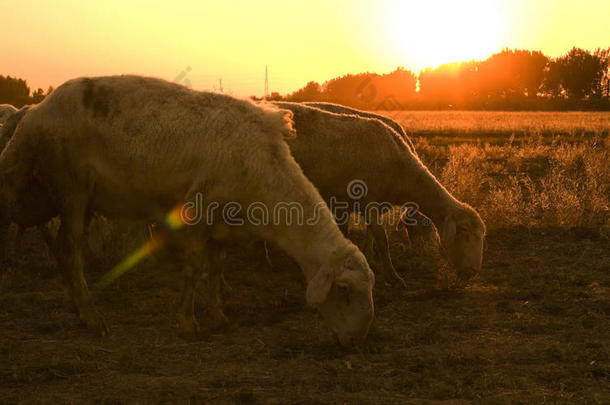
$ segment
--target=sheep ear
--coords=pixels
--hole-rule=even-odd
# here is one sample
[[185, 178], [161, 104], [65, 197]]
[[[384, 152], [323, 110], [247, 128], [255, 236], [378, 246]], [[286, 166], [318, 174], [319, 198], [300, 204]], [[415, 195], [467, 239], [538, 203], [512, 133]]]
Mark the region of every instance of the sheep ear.
[[326, 300], [333, 282], [333, 278], [328, 266], [322, 266], [316, 275], [309, 281], [306, 293], [306, 298], [308, 305], [315, 307], [320, 305]]

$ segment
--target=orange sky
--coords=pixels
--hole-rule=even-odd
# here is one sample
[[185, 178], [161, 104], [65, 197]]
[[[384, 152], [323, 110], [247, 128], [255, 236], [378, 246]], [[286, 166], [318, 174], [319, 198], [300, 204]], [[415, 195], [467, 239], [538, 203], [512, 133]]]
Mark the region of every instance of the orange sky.
[[187, 76], [194, 88], [211, 90], [218, 87], [218, 79], [222, 77], [224, 90], [239, 96], [262, 95], [265, 65], [269, 66], [269, 89], [284, 94], [300, 88], [310, 80], [321, 82], [339, 75], [369, 71], [383, 73], [402, 65], [416, 72], [425, 67], [458, 60], [482, 59], [504, 47], [539, 50], [552, 57], [565, 53], [573, 46], [585, 48], [610, 47], [610, 0], [523, 0], [443, 1], [355, 0], [263, 1], [243, 0], [211, 1], [107, 0], [97, 3], [74, 0], [0, 0], [0, 74], [25, 78], [32, 88], [54, 86], [76, 76], [135, 73], [173, 80], [189, 65], [192, 69]]

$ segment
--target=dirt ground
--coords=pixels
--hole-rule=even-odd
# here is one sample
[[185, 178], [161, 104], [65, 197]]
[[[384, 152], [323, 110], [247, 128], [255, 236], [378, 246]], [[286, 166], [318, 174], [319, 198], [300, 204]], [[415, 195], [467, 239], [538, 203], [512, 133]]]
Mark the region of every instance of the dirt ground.
[[[191, 403], [340, 404], [583, 403], [610, 403], [609, 321], [610, 317], [610, 240], [589, 232], [574, 230], [514, 228], [490, 232], [483, 272], [465, 287], [446, 287], [450, 276], [435, 253], [418, 254], [396, 243], [391, 247], [397, 269], [408, 282], [409, 287], [388, 286], [382, 274], [375, 287], [376, 319], [366, 344], [359, 351], [343, 351], [319, 327], [318, 315], [305, 304], [303, 278], [296, 264], [279, 252], [272, 252], [274, 269], [261, 268], [252, 250], [236, 249], [230, 252], [226, 278], [232, 289], [225, 296], [226, 312], [232, 322], [229, 331], [211, 331], [200, 341], [183, 340], [176, 331], [172, 305], [182, 285], [181, 273], [162, 255], [145, 261], [105, 290], [96, 292], [96, 300], [110, 327], [109, 337], [97, 338], [79, 325], [55, 273], [55, 266], [34, 230], [27, 232], [21, 261], [14, 268], [2, 268], [0, 288], [0, 403]], [[88, 281], [98, 280], [108, 268], [109, 258], [98, 259], [87, 267]]]

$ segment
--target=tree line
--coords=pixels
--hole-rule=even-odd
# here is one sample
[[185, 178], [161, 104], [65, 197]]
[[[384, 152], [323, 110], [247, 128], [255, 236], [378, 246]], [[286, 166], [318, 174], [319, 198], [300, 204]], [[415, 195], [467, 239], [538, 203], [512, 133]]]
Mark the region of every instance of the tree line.
[[[433, 68], [427, 68], [416, 75], [411, 71], [401, 67], [387, 74], [366, 73], [347, 74], [320, 84], [312, 80], [303, 88], [283, 96], [276, 92], [271, 93], [268, 100], [305, 101], [326, 101], [364, 109], [398, 110], [403, 109], [461, 109], [484, 110], [610, 110], [610, 48], [590, 51], [574, 47], [566, 54], [556, 58], [550, 58], [538, 51], [505, 49], [481, 61], [456, 62]], [[25, 80], [0, 75], [0, 104], [8, 103], [18, 107], [28, 104], [37, 104], [53, 91], [52, 86], [45, 92], [40, 88], [32, 92]]]
[[50, 86], [45, 93], [41, 88], [32, 91], [25, 80], [8, 76], [4, 76], [0, 75], [0, 104], [10, 104], [18, 108], [30, 104], [38, 104], [49, 94], [54, 90]]
[[290, 94], [283, 96], [276, 92], [268, 96], [269, 100], [306, 101], [322, 101], [338, 103], [364, 109], [466, 109], [489, 110], [560, 110], [579, 109], [610, 110], [610, 48], [591, 51], [573, 47], [567, 54], [552, 59], [537, 51], [505, 49], [481, 61], [456, 62], [422, 70], [417, 77], [413, 72], [400, 67], [388, 74], [365, 73], [344, 75], [330, 80], [322, 84], [312, 81], [302, 88]]

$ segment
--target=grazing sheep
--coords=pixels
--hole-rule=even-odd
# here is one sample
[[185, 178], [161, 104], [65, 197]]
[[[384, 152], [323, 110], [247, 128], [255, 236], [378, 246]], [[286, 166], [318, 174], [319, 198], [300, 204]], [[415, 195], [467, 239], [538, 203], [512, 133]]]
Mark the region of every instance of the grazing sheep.
[[[7, 117], [4, 123], [0, 128], [0, 154], [3, 150], [11, 138], [16, 128], [31, 106], [26, 106], [18, 110], [14, 109], [14, 112]], [[19, 241], [25, 227], [26, 228], [34, 225], [38, 225], [38, 221], [42, 221], [41, 217], [45, 218], [48, 214], [35, 214], [43, 208], [41, 204], [36, 203], [30, 206], [33, 211], [21, 217], [14, 219], [19, 227], [17, 235]], [[38, 201], [43, 202], [46, 197], [42, 195], [36, 195], [29, 199], [32, 202]], [[32, 184], [30, 189], [33, 194], [36, 194], [36, 190], [41, 190], [40, 185]], [[0, 238], [7, 238], [6, 229], [0, 229]], [[2, 247], [7, 247], [7, 243], [2, 243], [0, 247], [0, 258], [4, 253]], [[46, 241], [48, 235], [45, 231], [45, 226], [40, 228]], [[18, 247], [19, 242], [15, 243]]]
[[[3, 129], [0, 124], [0, 153], [8, 142], [12, 136], [18, 124], [32, 106], [25, 106], [9, 117], [5, 124]], [[30, 225], [17, 224], [17, 233], [15, 238], [9, 243], [0, 244], [0, 263], [3, 257], [9, 257], [8, 252], [19, 252], [21, 247], [21, 242], [25, 229], [31, 225], [31, 217], [27, 216], [23, 219], [30, 223]], [[55, 238], [54, 233], [48, 224], [41, 224], [37, 226], [43, 239], [48, 246], [51, 254], [55, 254]], [[142, 239], [137, 237], [133, 238], [134, 233], [129, 230], [132, 224], [120, 223], [119, 226], [122, 232], [117, 232], [123, 235], [131, 234], [130, 240], [133, 242]], [[85, 250], [88, 256], [93, 256], [93, 250], [91, 247], [89, 238], [86, 238]], [[3, 233], [0, 238], [10, 238], [10, 235]], [[0, 232], [5, 232], [5, 230], [0, 230]], [[89, 218], [93, 221], [95, 218]], [[87, 232], [90, 226], [87, 226]], [[1, 246], [5, 247], [4, 251]], [[140, 236], [143, 233], [139, 232]], [[46, 197], [40, 196], [44, 199]], [[107, 253], [105, 256], [108, 257]]]
[[[297, 137], [288, 141], [291, 152], [307, 176], [316, 186], [327, 202], [333, 197], [338, 201], [350, 202], [352, 208], [362, 209], [371, 203], [387, 203], [392, 206], [413, 202], [418, 204], [420, 210], [433, 221], [438, 230], [443, 252], [456, 267], [461, 278], [472, 277], [481, 267], [485, 228], [483, 221], [473, 208], [459, 201], [448, 192], [429, 171], [398, 134], [379, 120], [364, 118], [352, 115], [341, 115], [296, 103], [274, 102], [278, 107], [292, 111]], [[354, 178], [363, 181], [369, 189], [357, 208], [347, 191], [348, 185]], [[377, 221], [378, 210], [371, 210], [367, 215], [376, 240], [385, 238], [385, 233]], [[385, 262], [384, 270], [395, 272], [390, 262]], [[390, 257], [387, 251], [384, 257]]]
[[339, 114], [355, 115], [360, 117], [377, 119], [387, 125], [399, 134], [403, 139], [413, 153], [416, 154], [416, 150], [411, 140], [407, 135], [402, 126], [397, 122], [386, 116], [345, 106], [339, 104], [324, 102], [303, 102], [302, 104], [323, 110]]
[[12, 136], [17, 126], [23, 117], [32, 106], [25, 106], [18, 110], [14, 109], [12, 113], [5, 115], [3, 125], [0, 125], [0, 152], [2, 151]]
[[[185, 285], [178, 309], [179, 324], [185, 333], [198, 333], [199, 327], [193, 315], [194, 288], [205, 271], [215, 279], [221, 244], [234, 238], [254, 236], [272, 241], [299, 262], [307, 281], [307, 303], [318, 308], [343, 346], [363, 340], [373, 318], [372, 291], [374, 276], [361, 252], [341, 234], [323, 200], [293, 159], [284, 138], [294, 135], [288, 112], [220, 94], [194, 91], [182, 86], [156, 79], [133, 76], [76, 79], [66, 82], [26, 114], [0, 157], [0, 223], [27, 216], [25, 209], [31, 201], [29, 185], [40, 185], [61, 219], [57, 243], [59, 263], [78, 314], [87, 326], [104, 334], [108, 331], [95, 307], [83, 276], [82, 247], [86, 219], [90, 211], [106, 216], [162, 222], [167, 213], [180, 206], [179, 218], [193, 220], [193, 213], [200, 214], [196, 226], [183, 226], [174, 236], [184, 241], [182, 251], [187, 260]], [[254, 202], [269, 207], [292, 201], [302, 207], [304, 218], [318, 219], [302, 225], [282, 217], [276, 222], [261, 225], [245, 220], [244, 210]], [[227, 219], [225, 209], [229, 205], [242, 207], [242, 211]], [[220, 308], [212, 308], [218, 318], [224, 317]], [[234, 220], [243, 220], [243, 226], [231, 226]]]
[[[10, 223], [3, 223], [0, 220], [0, 263], [5, 262], [9, 257], [9, 252], [18, 250], [21, 244], [21, 239], [25, 229], [34, 226], [38, 226], [41, 232], [43, 238], [51, 249], [54, 245], [53, 237], [51, 233], [45, 225], [54, 215], [54, 210], [50, 205], [50, 200], [42, 187], [33, 180], [27, 187], [28, 191], [21, 200], [23, 207], [19, 215], [12, 218], [12, 222], [17, 223], [17, 233], [15, 238], [11, 241]], [[0, 153], [2, 152], [15, 131], [16, 128], [31, 106], [25, 106], [8, 116], [3, 126], [0, 127]], [[52, 248], [50, 252], [55, 252]]]
[[[397, 134], [401, 136], [414, 155], [417, 155], [414, 145], [401, 125], [392, 119], [386, 116], [333, 103], [323, 102], [303, 102], [304, 105], [339, 114], [353, 115], [365, 118], [371, 118], [379, 120], [394, 130]], [[390, 270], [392, 274], [397, 274], [394, 269], [389, 251], [389, 239], [385, 227], [384, 229], [366, 226], [366, 239], [363, 246], [365, 246], [367, 255], [374, 252], [383, 264], [384, 267]], [[418, 211], [412, 219], [417, 223], [408, 227], [408, 235], [412, 244], [415, 236], [424, 237], [424, 223], [430, 222]], [[401, 229], [407, 230], [404, 225], [405, 221], [399, 223]]]
[[3, 124], [10, 115], [14, 114], [17, 110], [18, 109], [9, 104], [0, 104], [0, 124]]

